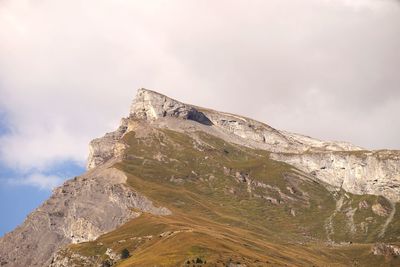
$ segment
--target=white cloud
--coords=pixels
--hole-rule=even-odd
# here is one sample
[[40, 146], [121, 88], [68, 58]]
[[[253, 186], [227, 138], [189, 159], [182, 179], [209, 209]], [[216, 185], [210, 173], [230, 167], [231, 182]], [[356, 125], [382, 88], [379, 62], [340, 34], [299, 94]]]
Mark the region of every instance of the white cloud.
[[397, 5], [396, 0], [326, 0], [324, 1], [329, 2], [334, 5], [338, 3], [338, 2], [343, 4], [346, 6], [353, 8], [357, 10], [367, 9], [372, 10], [378, 10], [384, 8], [389, 8], [393, 6], [393, 5]]
[[1, 157], [8, 165], [25, 170], [32, 168], [45, 168], [56, 161], [71, 159], [83, 163], [86, 159], [87, 145], [91, 139], [115, 129], [121, 117], [127, 115], [130, 104], [137, 88], [142, 87], [162, 87], [157, 85], [179, 84], [182, 75], [189, 79], [180, 63], [168, 55], [162, 38], [151, 29], [152, 11], [153, 4], [133, 4], [122, 1], [6, 1], [1, 3], [0, 16], [0, 105], [6, 111], [13, 130], [12, 134], [0, 138]]
[[[397, 2], [388, 0], [338, 1], [309, 0], [233, 1], [192, 1], [54, 0], [2, 0], [0, 4], [0, 110], [6, 111], [11, 133], [0, 138], [0, 160], [23, 173], [42, 171], [63, 160], [74, 160], [83, 165], [87, 155], [87, 144], [92, 139], [116, 128], [120, 117], [127, 114], [136, 89], [140, 87], [152, 88], [187, 102], [255, 117], [280, 128], [301, 132], [321, 138], [347, 140], [366, 147], [390, 146], [399, 148], [398, 137], [400, 130], [393, 125], [400, 125], [396, 114], [400, 113], [399, 83], [400, 11]], [[392, 128], [383, 132], [379, 129], [373, 129], [368, 125], [387, 125], [388, 120]], [[361, 5], [372, 7], [376, 4], [388, 8], [377, 8], [375, 13]], [[304, 92], [310, 88], [317, 90], [313, 96]], [[351, 127], [357, 121], [365, 121], [356, 127]]]
[[85, 161], [85, 157], [87, 148], [87, 141], [79, 135], [75, 136], [71, 134], [70, 130], [61, 128], [56, 125], [48, 129], [42, 129], [39, 127], [29, 128], [20, 132], [0, 137], [1, 151], [1, 158], [6, 165], [23, 173], [29, 172], [32, 169], [43, 171], [52, 165], [60, 163], [66, 160], [75, 162], [80, 165]]
[[39, 173], [35, 173], [22, 178], [20, 178], [8, 179], [7, 182], [11, 185], [16, 185], [33, 186], [39, 188], [43, 190], [50, 190], [54, 188], [62, 183], [63, 179], [57, 176], [53, 175], [44, 175]]

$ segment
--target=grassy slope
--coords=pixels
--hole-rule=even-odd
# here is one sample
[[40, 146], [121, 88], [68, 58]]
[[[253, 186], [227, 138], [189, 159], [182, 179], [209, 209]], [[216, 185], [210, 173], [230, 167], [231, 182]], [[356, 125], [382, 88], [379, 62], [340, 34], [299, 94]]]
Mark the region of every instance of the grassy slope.
[[[208, 262], [201, 266], [223, 266], [232, 263], [244, 263], [248, 266], [348, 266], [385, 266], [398, 263], [397, 259], [391, 260], [376, 256], [370, 254], [371, 245], [360, 243], [375, 241], [385, 220], [368, 209], [356, 211], [353, 217], [355, 226], [351, 228], [347, 214], [349, 209], [357, 207], [360, 201], [365, 200], [371, 205], [380, 200], [372, 196], [354, 196], [347, 193], [342, 209], [335, 213], [336, 201], [346, 193], [342, 192], [335, 196], [326, 190], [324, 186], [303, 176], [289, 165], [269, 159], [268, 152], [249, 149], [227, 143], [222, 140], [199, 132], [193, 137], [184, 134], [166, 130], [154, 131], [146, 137], [136, 138], [134, 131], [125, 136], [125, 142], [129, 145], [125, 160], [116, 166], [128, 174], [128, 184], [154, 201], [156, 205], [167, 207], [172, 211], [172, 215], [163, 217], [145, 214], [95, 241], [71, 246], [71, 250], [86, 256], [103, 255], [102, 259], [107, 258], [104, 254], [107, 247], [117, 251], [127, 248], [133, 256], [120, 262], [117, 266], [193, 266], [192, 261], [198, 259]], [[349, 241], [358, 242], [348, 246], [328, 246], [325, 242], [328, 238], [326, 224], [331, 218], [333, 231], [329, 238], [335, 241]], [[368, 232], [361, 231], [360, 224], [368, 217], [372, 217]], [[263, 186], [256, 186], [252, 183], [242, 182], [236, 177], [238, 172], [245, 175], [247, 181], [256, 181]], [[391, 237], [399, 227], [389, 226], [387, 236]]]

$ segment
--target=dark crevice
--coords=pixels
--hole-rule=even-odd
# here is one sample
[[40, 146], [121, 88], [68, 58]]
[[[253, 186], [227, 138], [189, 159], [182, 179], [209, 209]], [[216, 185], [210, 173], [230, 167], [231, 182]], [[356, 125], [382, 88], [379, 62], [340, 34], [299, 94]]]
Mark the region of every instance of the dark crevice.
[[197, 109], [191, 109], [188, 113], [187, 119], [190, 120], [192, 120], [200, 123], [204, 125], [210, 126], [214, 125], [213, 124], [209, 118], [201, 112], [196, 110]]

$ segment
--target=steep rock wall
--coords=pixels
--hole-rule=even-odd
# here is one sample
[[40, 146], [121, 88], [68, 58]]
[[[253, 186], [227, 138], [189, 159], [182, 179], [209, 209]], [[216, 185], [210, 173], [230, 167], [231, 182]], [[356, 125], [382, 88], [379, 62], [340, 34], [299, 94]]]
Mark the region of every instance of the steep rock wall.
[[341, 188], [348, 192], [361, 195], [363, 194], [382, 195], [395, 202], [400, 201], [400, 153], [397, 151], [378, 151], [374, 152], [368, 151], [349, 152], [343, 151], [341, 152], [305, 153], [301, 154], [271, 154], [271, 157], [276, 160], [283, 161], [294, 166], [303, 171], [310, 174], [323, 181], [338, 188]]
[[29, 215], [23, 224], [0, 240], [0, 261], [2, 266], [12, 267], [31, 266], [48, 266], [56, 250], [66, 244], [94, 240], [100, 235], [108, 232], [139, 215], [131, 210], [135, 209], [160, 215], [167, 215], [171, 213], [168, 209], [154, 206], [150, 200], [125, 185], [126, 177], [123, 172], [113, 168], [109, 168], [109, 163], [93, 170], [84, 175], [68, 181], [61, 186], [55, 189], [51, 197], [36, 210]]

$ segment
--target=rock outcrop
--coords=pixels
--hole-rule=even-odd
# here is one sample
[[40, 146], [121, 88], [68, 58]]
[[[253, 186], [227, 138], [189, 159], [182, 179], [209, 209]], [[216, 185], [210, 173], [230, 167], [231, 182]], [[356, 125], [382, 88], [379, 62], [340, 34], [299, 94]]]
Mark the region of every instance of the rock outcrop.
[[119, 127], [115, 132], [108, 133], [103, 137], [92, 140], [89, 145], [89, 155], [87, 163], [87, 169], [92, 169], [107, 162], [108, 160], [118, 158], [121, 156], [122, 152], [125, 148], [125, 145], [120, 141], [122, 137], [127, 130], [128, 120], [123, 118]]
[[395, 202], [400, 201], [400, 153], [397, 151], [340, 151], [342, 152], [298, 153], [289, 154], [279, 153], [275, 153], [271, 155], [273, 159], [286, 162], [315, 177], [339, 189], [343, 189], [348, 192], [361, 195], [366, 194], [381, 195]]
[[400, 247], [394, 245], [382, 243], [377, 243], [372, 249], [372, 253], [375, 255], [381, 255], [387, 257], [393, 257], [400, 256]]
[[135, 118], [149, 120], [155, 120], [159, 118], [166, 117], [173, 117], [195, 121], [205, 125], [212, 125], [212, 122], [200, 111], [193, 106], [185, 104], [153, 91], [148, 90], [144, 89], [139, 89], [137, 95], [131, 108], [130, 116]]
[[5, 235], [0, 241], [0, 261], [2, 266], [20, 267], [25, 266], [48, 266], [57, 249], [69, 243], [76, 243], [94, 240], [100, 235], [108, 232], [141, 214], [132, 210], [142, 211], [160, 215], [167, 215], [171, 213], [168, 209], [154, 206], [150, 200], [125, 185], [126, 177], [124, 173], [111, 167], [111, 161], [107, 164], [90, 171], [86, 174], [75, 178], [66, 182], [61, 186], [55, 189], [50, 199], [29, 215], [23, 224], [10, 233]]

